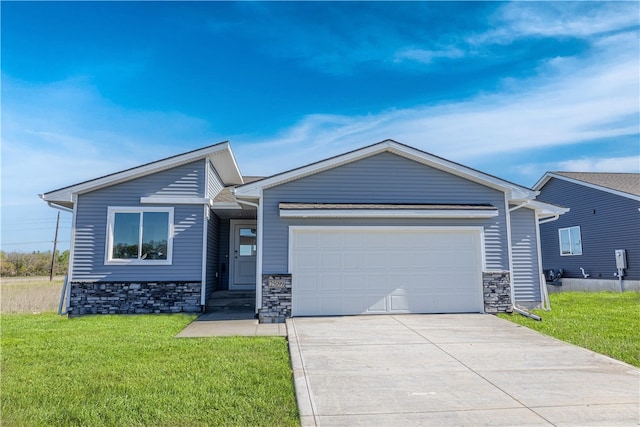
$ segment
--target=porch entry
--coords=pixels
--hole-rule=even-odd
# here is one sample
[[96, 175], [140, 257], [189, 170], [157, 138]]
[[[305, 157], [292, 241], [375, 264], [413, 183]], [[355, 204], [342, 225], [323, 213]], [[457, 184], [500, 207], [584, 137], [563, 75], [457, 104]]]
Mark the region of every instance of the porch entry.
[[229, 286], [229, 290], [254, 290], [256, 285], [256, 262], [257, 240], [257, 226], [255, 220], [230, 220], [230, 239]]

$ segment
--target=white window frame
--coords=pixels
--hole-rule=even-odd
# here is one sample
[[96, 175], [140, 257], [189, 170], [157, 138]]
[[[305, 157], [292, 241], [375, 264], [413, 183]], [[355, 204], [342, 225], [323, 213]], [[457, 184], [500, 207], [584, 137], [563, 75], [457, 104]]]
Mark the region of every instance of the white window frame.
[[[569, 227], [566, 227], [558, 229], [559, 244], [560, 256], [579, 256], [583, 254], [581, 228], [580, 226], [573, 226]], [[577, 229], [580, 236], [580, 253], [573, 253], [573, 246], [571, 229]], [[570, 253], [563, 253], [562, 236], [562, 231], [567, 231], [569, 238], [569, 249]]]
[[[107, 224], [104, 265], [172, 265], [174, 230], [174, 207], [125, 207], [117, 206], [115, 207], [108, 207], [107, 212]], [[112, 258], [114, 231], [115, 213], [138, 213], [142, 214], [145, 212], [157, 212], [168, 213], [168, 223], [167, 260], [128, 259], [122, 259]], [[140, 236], [142, 236], [142, 230], [140, 230]]]

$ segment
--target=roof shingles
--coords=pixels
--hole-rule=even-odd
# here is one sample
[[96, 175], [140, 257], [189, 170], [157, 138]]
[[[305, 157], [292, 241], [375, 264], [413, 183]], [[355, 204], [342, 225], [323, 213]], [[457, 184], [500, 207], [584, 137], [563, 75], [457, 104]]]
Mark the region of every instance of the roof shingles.
[[640, 173], [605, 173], [583, 172], [553, 172], [553, 174], [595, 185], [614, 190], [638, 196], [640, 196]]

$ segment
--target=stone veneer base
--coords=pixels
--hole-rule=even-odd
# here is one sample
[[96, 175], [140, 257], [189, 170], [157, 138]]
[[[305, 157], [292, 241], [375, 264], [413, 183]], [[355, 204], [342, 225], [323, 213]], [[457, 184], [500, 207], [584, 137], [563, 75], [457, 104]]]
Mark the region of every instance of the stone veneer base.
[[277, 275], [262, 275], [262, 307], [258, 312], [259, 323], [284, 323], [286, 318], [291, 317], [291, 302], [292, 294], [291, 289], [292, 283], [291, 274], [279, 274]]
[[483, 295], [485, 312], [490, 314], [503, 313], [511, 313], [512, 309], [511, 292], [510, 275], [509, 271], [494, 271], [492, 272], [483, 272]]
[[[277, 275], [262, 275], [262, 307], [259, 311], [258, 315], [260, 323], [284, 323], [285, 319], [291, 316], [291, 274], [281, 274]], [[483, 291], [484, 309], [486, 313], [492, 314], [504, 312], [508, 313], [512, 312], [510, 273], [507, 271], [489, 271], [483, 273]]]
[[200, 303], [201, 287], [201, 282], [157, 282], [71, 282], [70, 287], [70, 292], [68, 313], [70, 317], [95, 314], [137, 314], [160, 313], [197, 313], [203, 311]]

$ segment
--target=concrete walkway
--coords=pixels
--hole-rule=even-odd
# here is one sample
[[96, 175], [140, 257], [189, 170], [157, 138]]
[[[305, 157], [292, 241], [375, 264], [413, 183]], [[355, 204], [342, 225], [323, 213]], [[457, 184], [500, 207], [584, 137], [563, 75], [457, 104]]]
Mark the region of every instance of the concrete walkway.
[[287, 321], [296, 392], [303, 426], [399, 426], [422, 425], [453, 426], [547, 426], [554, 425], [593, 426], [637, 426], [640, 420], [640, 370], [602, 355], [556, 340], [490, 315], [463, 314], [459, 315], [414, 315], [295, 318]]
[[257, 319], [255, 319], [253, 311], [233, 311], [231, 312], [221, 312], [204, 314], [190, 324], [182, 331], [175, 338], [211, 337], [216, 336], [287, 336], [286, 324], [259, 324]]

